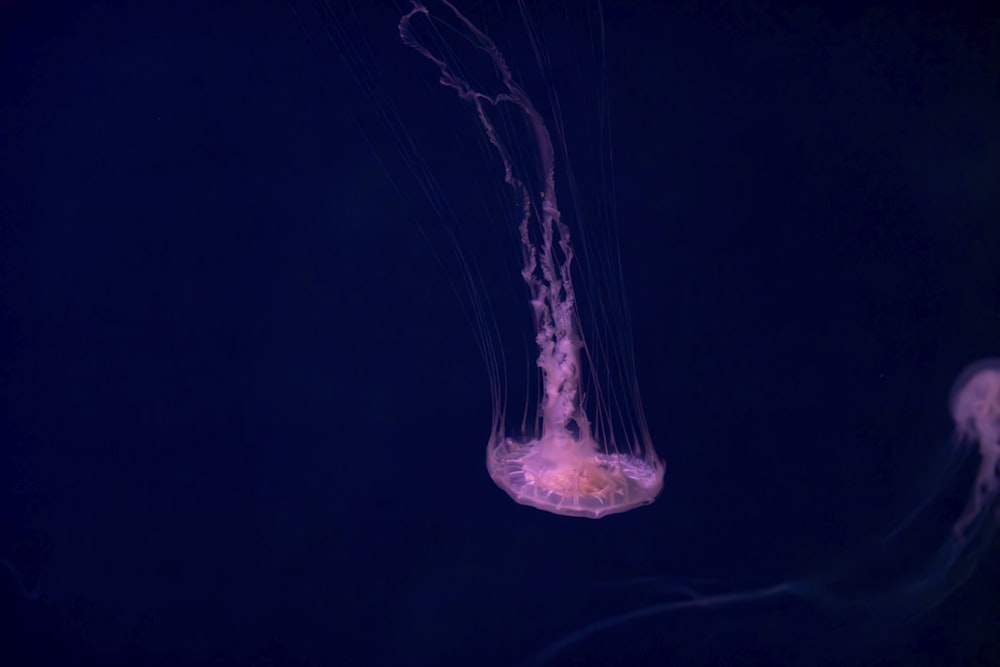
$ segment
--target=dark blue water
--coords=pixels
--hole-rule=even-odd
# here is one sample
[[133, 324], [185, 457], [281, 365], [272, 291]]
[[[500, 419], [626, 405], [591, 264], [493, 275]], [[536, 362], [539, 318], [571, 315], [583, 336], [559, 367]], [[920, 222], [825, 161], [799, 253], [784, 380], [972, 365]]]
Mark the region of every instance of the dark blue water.
[[[761, 9], [730, 2], [604, 7], [618, 237], [648, 423], [666, 470], [666, 490], [653, 506], [596, 522], [558, 517], [516, 505], [491, 483], [483, 466], [491, 409], [487, 377], [456, 284], [446, 231], [459, 228], [464, 250], [483, 270], [504, 336], [531, 336], [516, 274], [517, 248], [496, 239], [509, 200], [465, 106], [436, 84], [434, 69], [398, 42], [396, 8], [333, 4], [325, 22], [307, 2], [54, 3], [8, 0], [0, 5], [0, 553], [0, 665], [510, 665], [599, 620], [683, 597], [691, 585], [707, 596], [737, 594], [738, 603], [649, 615], [589, 636], [555, 657], [556, 664], [633, 665], [1000, 665], [1000, 552], [984, 537], [957, 567], [938, 553], [971, 488], [975, 455], [944, 476], [952, 448], [947, 399], [950, 383], [968, 362], [1000, 354], [1000, 21], [997, 10], [846, 10], [838, 3]], [[533, 15], [552, 58], [551, 78], [539, 76], [515, 8], [468, 3], [534, 96], [558, 88], [574, 167], [583, 187], [598, 187], [600, 157], [584, 139], [600, 99], [593, 97], [594, 7], [551, 7]], [[380, 113], [390, 99], [455, 217], [439, 220]], [[893, 543], [879, 542], [927, 498], [930, 505]], [[508, 350], [514, 375], [531, 363], [517, 346]], [[788, 594], [761, 599], [755, 592], [790, 580]]]

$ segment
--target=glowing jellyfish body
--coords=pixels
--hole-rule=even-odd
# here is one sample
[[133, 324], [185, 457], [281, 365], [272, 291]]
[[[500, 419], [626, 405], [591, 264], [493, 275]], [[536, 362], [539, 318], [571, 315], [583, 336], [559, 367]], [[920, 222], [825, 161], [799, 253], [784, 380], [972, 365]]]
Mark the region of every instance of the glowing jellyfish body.
[[974, 488], [965, 510], [955, 526], [954, 532], [957, 539], [964, 540], [969, 529], [996, 501], [1000, 488], [1000, 389], [1000, 359], [992, 358], [978, 361], [967, 368], [954, 383], [950, 398], [950, 407], [956, 430], [956, 440], [960, 443], [978, 443], [980, 458], [979, 470]]
[[[639, 405], [626, 437], [629, 443], [619, 448], [612, 428], [600, 427], [607, 439], [598, 439], [586, 412], [581, 381], [586, 346], [580, 328], [572, 274], [573, 250], [568, 226], [563, 222], [556, 198], [554, 148], [543, 118], [511, 72], [495, 43], [445, 0], [470, 43], [490, 59], [500, 79], [501, 91], [491, 95], [477, 90], [458, 75], [448, 56], [433, 54], [415, 35], [410, 22], [419, 15], [430, 19], [430, 12], [417, 1], [399, 23], [401, 40], [437, 66], [443, 83], [471, 105], [489, 142], [503, 163], [505, 183], [513, 190], [520, 208], [518, 231], [523, 257], [522, 277], [527, 285], [536, 325], [537, 362], [542, 378], [538, 425], [534, 433], [522, 438], [509, 437], [504, 431], [505, 404], [497, 398], [487, 454], [487, 467], [494, 482], [518, 502], [557, 514], [594, 518], [626, 511], [654, 501], [663, 485], [663, 466], [653, 450]], [[533, 146], [517, 148], [533, 153], [540, 178], [539, 193], [527, 186], [525, 176], [516, 172], [511, 154], [486, 109], [504, 105], [522, 114], [533, 136]], [[596, 405], [597, 415], [607, 414], [606, 406]], [[595, 390], [596, 401], [603, 401], [601, 391]]]

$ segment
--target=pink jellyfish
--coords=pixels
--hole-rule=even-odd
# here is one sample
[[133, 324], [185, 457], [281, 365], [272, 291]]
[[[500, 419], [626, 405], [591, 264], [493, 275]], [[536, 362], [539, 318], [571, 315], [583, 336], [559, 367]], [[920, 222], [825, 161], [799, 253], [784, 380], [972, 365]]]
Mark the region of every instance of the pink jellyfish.
[[968, 531], [996, 502], [1000, 486], [1000, 385], [1000, 358], [990, 358], [975, 362], [962, 372], [954, 384], [950, 396], [950, 407], [956, 430], [956, 440], [959, 444], [978, 443], [980, 458], [979, 468], [974, 489], [965, 509], [954, 527], [955, 539], [962, 543], [966, 538]]
[[[505, 433], [506, 404], [501, 396], [495, 396], [494, 417], [487, 452], [487, 467], [494, 482], [518, 502], [557, 514], [593, 518], [619, 513], [653, 502], [662, 489], [664, 469], [653, 448], [634, 384], [629, 389], [634, 406], [630, 425], [610, 417], [619, 410], [609, 404], [597, 383], [595, 369], [582, 333], [573, 281], [574, 251], [568, 226], [562, 219], [556, 196], [554, 147], [544, 120], [511, 72], [497, 46], [450, 3], [444, 0], [467, 40], [490, 59], [499, 77], [500, 91], [491, 95], [476, 89], [456, 73], [458, 69], [449, 58], [450, 50], [437, 56], [416, 37], [412, 22], [416, 17], [432, 18], [427, 8], [418, 1], [399, 23], [401, 40], [439, 67], [442, 85], [451, 88], [472, 108], [487, 139], [502, 162], [505, 183], [513, 190], [519, 210], [518, 232], [523, 258], [522, 277], [528, 287], [536, 327], [537, 365], [541, 374], [541, 393], [535, 426], [514, 438]], [[533, 138], [533, 145], [516, 147], [533, 153], [539, 178], [537, 190], [527, 185], [529, 176], [518, 172], [511, 151], [489, 114], [493, 107], [505, 107], [524, 117]], [[585, 407], [584, 376], [590, 378], [596, 424], [591, 422]]]

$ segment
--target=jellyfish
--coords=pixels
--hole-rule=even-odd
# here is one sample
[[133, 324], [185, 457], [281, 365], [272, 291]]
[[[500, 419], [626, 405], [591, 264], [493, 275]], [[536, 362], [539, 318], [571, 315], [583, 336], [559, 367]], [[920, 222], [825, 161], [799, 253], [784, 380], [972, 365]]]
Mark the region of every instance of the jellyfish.
[[[997, 512], [997, 497], [1000, 490], [1000, 358], [990, 358], [975, 362], [962, 372], [954, 384], [950, 396], [950, 411], [955, 424], [955, 441], [960, 446], [978, 443], [980, 460], [974, 488], [964, 511], [954, 526], [954, 538], [960, 543], [964, 543], [970, 530], [979, 521], [990, 521], [986, 513], [990, 511]], [[1000, 518], [999, 514], [994, 514], [994, 519]]]
[[[522, 255], [521, 277], [527, 286], [534, 325], [541, 385], [536, 424], [512, 436], [504, 431], [507, 407], [502, 396], [494, 396], [493, 421], [487, 448], [486, 466], [493, 481], [519, 503], [560, 515], [593, 518], [624, 512], [653, 502], [663, 488], [664, 466], [653, 448], [635, 383], [631, 381], [631, 424], [611, 417], [618, 407], [607, 404], [608, 392], [601, 389], [581, 326], [574, 282], [574, 247], [568, 223], [562, 217], [555, 186], [555, 152], [546, 122], [512, 72], [495, 43], [446, 0], [442, 1], [471, 45], [489, 59], [499, 76], [499, 87], [494, 93], [481, 90], [459, 75], [460, 68], [445, 47], [434, 53], [416, 34], [414, 18], [433, 19], [425, 5], [415, 0], [398, 25], [402, 41], [439, 68], [441, 85], [454, 90], [471, 108], [502, 166], [504, 181], [513, 193], [519, 219], [517, 229]], [[538, 177], [536, 188], [529, 186], [529, 177], [517, 168], [512, 153], [490, 111], [503, 106], [521, 116], [532, 134], [532, 145], [526, 149], [534, 156]], [[596, 423], [592, 423], [586, 404], [585, 375], [589, 377]]]

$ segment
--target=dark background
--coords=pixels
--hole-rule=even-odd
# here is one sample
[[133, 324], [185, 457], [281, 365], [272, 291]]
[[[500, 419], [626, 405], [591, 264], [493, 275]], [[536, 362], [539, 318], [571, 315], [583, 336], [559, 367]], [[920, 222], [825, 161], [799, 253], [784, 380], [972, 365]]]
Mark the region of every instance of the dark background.
[[[968, 362], [1000, 354], [1000, 28], [997, 10], [847, 8], [841, 3], [605, 3], [620, 242], [643, 392], [653, 438], [667, 468], [665, 492], [651, 507], [596, 522], [558, 517], [516, 505], [490, 482], [483, 464], [490, 414], [488, 383], [438, 236], [457, 220], [473, 258], [516, 266], [516, 250], [480, 239], [480, 218], [505, 206], [495, 164], [479, 150], [466, 108], [437, 84], [434, 68], [397, 42], [398, 10], [386, 3], [336, 4], [324, 23], [308, 2], [32, 3], [0, 2], [0, 552], [24, 577], [0, 569], [0, 665], [512, 664], [596, 619], [665, 600], [697, 576], [706, 592], [740, 593], [785, 580], [828, 582], [837, 598], [805, 595], [657, 615], [596, 635], [565, 656], [566, 664], [1000, 664], [997, 548], [985, 547], [965, 585], [933, 555], [964, 503], [976, 460], [945, 477], [950, 448], [949, 385]], [[573, 60], [594, 46], [583, 3], [551, 3], [537, 14], [571, 118], [592, 112]], [[438, 220], [376, 113], [389, 97], [456, 214], [452, 222]], [[542, 97], [516, 15], [506, 4], [468, 7]], [[895, 543], [873, 546], [927, 497], [938, 499]], [[337, 44], [347, 44], [378, 72], [345, 65]], [[500, 325], [523, 338], [527, 308]], [[521, 287], [491, 282], [501, 303]], [[323, 27], [346, 30], [331, 42]]]

